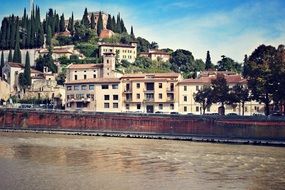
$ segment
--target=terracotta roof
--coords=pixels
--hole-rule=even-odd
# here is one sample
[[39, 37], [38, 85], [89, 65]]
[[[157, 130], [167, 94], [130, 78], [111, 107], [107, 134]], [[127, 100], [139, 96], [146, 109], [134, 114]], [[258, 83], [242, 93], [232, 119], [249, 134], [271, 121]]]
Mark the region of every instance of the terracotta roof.
[[116, 47], [131, 48], [135, 48], [135, 46], [132, 46], [128, 44], [122, 44], [108, 43], [102, 43], [104, 44], [100, 44], [99, 47], [103, 46], [110, 47]]
[[[179, 82], [179, 84], [210, 84], [212, 80], [216, 79], [216, 76], [201, 76], [200, 78], [196, 79], [186, 79]], [[227, 81], [227, 83], [232, 84], [238, 84], [236, 83], [246, 84], [247, 82], [247, 80], [242, 78], [241, 75], [237, 75], [238, 74], [234, 75], [224, 75], [224, 76]]]
[[100, 38], [109, 38], [114, 35], [114, 32], [112, 30], [104, 29], [103, 29], [100, 34]]
[[23, 68], [24, 68], [24, 64], [23, 66], [21, 63], [7, 62], [7, 63], [10, 67]]
[[118, 78], [94, 78], [96, 79], [92, 79], [78, 80], [70, 81], [65, 83], [66, 85], [75, 84], [83, 84], [98, 83], [119, 83], [120, 81], [120, 79]]
[[93, 69], [103, 67], [103, 64], [71, 64], [66, 68], [73, 69]]
[[30, 69], [31, 71], [31, 73], [43, 74], [43, 72], [36, 70], [32, 68]]
[[179, 77], [180, 74], [178, 73], [174, 73], [174, 72], [172, 73], [146, 73], [140, 74], [142, 73], [130, 74], [126, 74], [121, 77], [122, 79], [129, 78], [149, 78], [147, 77], [156, 78], [175, 78]]

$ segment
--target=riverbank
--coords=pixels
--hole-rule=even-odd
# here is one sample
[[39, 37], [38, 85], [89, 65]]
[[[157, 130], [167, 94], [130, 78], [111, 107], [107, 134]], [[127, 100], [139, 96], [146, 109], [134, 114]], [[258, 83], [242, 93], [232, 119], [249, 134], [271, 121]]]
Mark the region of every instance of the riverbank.
[[102, 113], [76, 112], [35, 110], [15, 109], [0, 109], [0, 126], [1, 130], [6, 130], [10, 132], [15, 131], [51, 133], [60, 133], [76, 135], [118, 137], [143, 138], [196, 141], [203, 142], [244, 144], [271, 145], [284, 146], [285, 142], [285, 118], [251, 117], [201, 116], [175, 115], [141, 114], [119, 113]]
[[166, 140], [185, 141], [200, 142], [209, 143], [228, 144], [251, 145], [266, 146], [270, 146], [285, 147], [285, 142], [279, 141], [258, 140], [242, 139], [230, 139], [210, 137], [202, 137], [183, 135], [171, 135], [157, 134], [137, 133], [133, 133], [114, 131], [83, 131], [75, 130], [77, 131], [67, 130], [59, 130], [37, 129], [10, 129], [0, 128], [0, 132], [5, 133], [22, 133], [41, 134], [45, 134], [54, 135], [52, 134], [60, 135], [83, 136], [94, 136], [105, 137], [128, 138], [134, 138], [147, 139]]

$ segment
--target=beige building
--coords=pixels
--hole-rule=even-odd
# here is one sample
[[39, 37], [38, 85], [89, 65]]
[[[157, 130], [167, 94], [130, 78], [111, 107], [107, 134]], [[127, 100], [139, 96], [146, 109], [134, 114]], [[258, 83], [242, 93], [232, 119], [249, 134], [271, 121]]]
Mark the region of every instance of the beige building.
[[[178, 100], [179, 108], [179, 113], [185, 114], [189, 113], [198, 114], [202, 114], [202, 108], [199, 103], [195, 102], [194, 97], [197, 92], [205, 86], [210, 86], [212, 80], [216, 78], [218, 74], [223, 75], [227, 81], [230, 88], [237, 84], [243, 85], [247, 84], [246, 80], [241, 77], [241, 75], [231, 72], [223, 72], [211, 71], [209, 72], [203, 72], [199, 75], [197, 79], [187, 79], [179, 81], [178, 85], [179, 91], [179, 96]], [[251, 115], [254, 113], [261, 113], [264, 106], [254, 101], [250, 102], [246, 102], [245, 107], [245, 115]], [[231, 113], [242, 114], [242, 108], [238, 106], [233, 106], [225, 105], [225, 114]], [[206, 113], [218, 113], [220, 105], [218, 104], [213, 104], [211, 107], [206, 109]]]
[[84, 111], [110, 112], [121, 112], [122, 108], [121, 98], [121, 89], [120, 80], [117, 78], [95, 78], [93, 79], [79, 80], [67, 82], [66, 85], [66, 110], [75, 110], [80, 109]]
[[[64, 57], [70, 58], [70, 56], [75, 55], [79, 57], [79, 59], [83, 59], [86, 57], [78, 51], [74, 49], [74, 45], [68, 45], [66, 46], [57, 46], [53, 47], [52, 53], [52, 57], [54, 60], [58, 60], [59, 58]], [[49, 53], [49, 50], [45, 48], [41, 49], [39, 49], [36, 53], [35, 58], [36, 56], [36, 59], [40, 57], [38, 56], [43, 56]]]
[[123, 59], [132, 63], [136, 60], [137, 56], [137, 44], [138, 43], [134, 42], [129, 45], [127, 44], [121, 44], [103, 43], [99, 44], [99, 55], [102, 56], [106, 53], [115, 53], [119, 62], [121, 62]]
[[0, 101], [2, 100], [7, 101], [9, 99], [10, 95], [10, 86], [7, 82], [0, 79]]
[[161, 61], [166, 62], [170, 60], [170, 54], [166, 52], [159, 50], [150, 50], [147, 52], [142, 52], [140, 53], [140, 57], [147, 57], [151, 59], [153, 61]]
[[181, 78], [180, 74], [176, 73], [156, 73], [152, 74], [134, 74], [124, 75], [121, 79], [122, 86], [123, 92], [123, 111], [128, 112], [141, 112], [146, 113], [165, 112], [163, 113], [178, 112], [178, 98], [177, 94], [178, 92], [178, 88], [177, 83]]

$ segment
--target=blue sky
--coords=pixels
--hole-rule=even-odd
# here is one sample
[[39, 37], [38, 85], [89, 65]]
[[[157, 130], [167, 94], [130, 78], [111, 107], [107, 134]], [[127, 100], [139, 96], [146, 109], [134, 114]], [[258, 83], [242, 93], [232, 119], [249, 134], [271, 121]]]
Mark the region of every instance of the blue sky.
[[[211, 55], [214, 62], [218, 61], [221, 55], [225, 55], [241, 62], [245, 54], [250, 54], [259, 44], [268, 44], [276, 46], [285, 43], [285, 0], [201, 0], [133, 0], [131, 1], [123, 0], [41, 0], [34, 0], [36, 4], [40, 6], [43, 15], [50, 8], [54, 8], [60, 13], [64, 12], [66, 17], [71, 15], [72, 10], [77, 18], [81, 18], [85, 7], [90, 11], [102, 10], [114, 14], [120, 13], [123, 18], [128, 29], [133, 25], [136, 36], [141, 36], [149, 40], [158, 42], [161, 48], [168, 47], [174, 49], [180, 48], [190, 50], [196, 58], [200, 58], [205, 60], [207, 50], [211, 51]], [[29, 0], [14, 0], [12, 4], [10, 0], [0, 0], [1, 4], [0, 9], [0, 18], [6, 15], [13, 13], [17, 15], [22, 15], [24, 7], [29, 7]]]

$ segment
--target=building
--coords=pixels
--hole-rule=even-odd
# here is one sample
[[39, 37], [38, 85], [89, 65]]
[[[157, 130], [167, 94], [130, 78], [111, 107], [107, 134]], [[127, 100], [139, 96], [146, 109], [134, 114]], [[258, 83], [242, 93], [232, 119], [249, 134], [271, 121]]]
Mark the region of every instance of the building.
[[130, 45], [126, 44], [121, 44], [107, 43], [103, 43], [99, 44], [99, 55], [102, 56], [106, 53], [115, 53], [119, 62], [121, 62], [123, 59], [132, 63], [136, 60], [137, 56], [137, 44], [136, 42], [132, 42]]
[[5, 81], [4, 80], [0, 80], [0, 93], [1, 91], [0, 96], [0, 106], [2, 102], [3, 101], [7, 101], [9, 99], [10, 95], [10, 88], [9, 84]]
[[[53, 48], [52, 53], [52, 58], [55, 60], [57, 60], [62, 57], [67, 57], [68, 59], [73, 55], [75, 55], [79, 57], [79, 59], [81, 59], [85, 58], [83, 54], [74, 49], [74, 45], [69, 45], [71, 46], [57, 46]], [[43, 56], [49, 53], [49, 50], [44, 48], [45, 49], [40, 49], [37, 51], [36, 58], [39, 58], [39, 56]]]
[[93, 64], [70, 64], [66, 69], [66, 80], [69, 81], [84, 80], [88, 79], [103, 78], [113, 78], [118, 75], [114, 72], [115, 68], [115, 54], [113, 53], [105, 53], [103, 56], [103, 63]]
[[[206, 71], [208, 72], [203, 72], [199, 75], [197, 79], [186, 79], [179, 81], [178, 85], [179, 91], [178, 106], [179, 104], [179, 113], [185, 114], [189, 113], [198, 114], [202, 114], [202, 109], [201, 105], [197, 102], [195, 102], [194, 97], [197, 92], [205, 86], [210, 86], [213, 79], [216, 79], [217, 75], [222, 75], [226, 79], [228, 84], [230, 88], [237, 84], [243, 85], [247, 85], [247, 81], [241, 77], [242, 76], [233, 72]], [[254, 113], [262, 113], [263, 106], [257, 102], [253, 101], [249, 101], [251, 102], [246, 102], [245, 107], [245, 115], [251, 115]], [[225, 113], [231, 113], [242, 114], [241, 106], [235, 106], [225, 105]], [[206, 109], [206, 113], [218, 113], [221, 105], [217, 104], [213, 104], [211, 107]]]
[[141, 112], [146, 113], [165, 112], [163, 113], [178, 112], [178, 88], [177, 83], [181, 78], [180, 74], [176, 73], [155, 73], [151, 74], [131, 74], [122, 76], [121, 80], [123, 92], [123, 111], [128, 112]]
[[111, 30], [105, 29], [103, 29], [100, 34], [99, 38], [103, 39], [106, 38], [111, 38], [114, 34], [115, 33]]
[[66, 83], [66, 110], [75, 110], [80, 109], [86, 111], [109, 112], [121, 112], [122, 108], [121, 98], [121, 86], [119, 78], [94, 78], [92, 79], [78, 80], [70, 81]]
[[166, 62], [170, 60], [170, 54], [166, 52], [159, 50], [150, 50], [147, 52], [142, 52], [140, 53], [140, 57], [147, 57], [151, 59], [153, 61], [161, 61]]
[[88, 15], [89, 20], [91, 23], [91, 17], [93, 13], [95, 18], [95, 22], [97, 25], [99, 17], [99, 13], [101, 12], [103, 23], [103, 29], [106, 29], [107, 27], [107, 23], [109, 14], [102, 11], [99, 11], [95, 12], [89, 12]]

